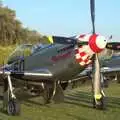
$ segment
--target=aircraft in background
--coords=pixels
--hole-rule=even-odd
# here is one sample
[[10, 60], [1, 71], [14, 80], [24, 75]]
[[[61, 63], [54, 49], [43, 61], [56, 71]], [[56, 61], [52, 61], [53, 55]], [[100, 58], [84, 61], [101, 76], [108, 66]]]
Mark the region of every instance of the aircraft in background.
[[[105, 49], [100, 55], [99, 53], [99, 57], [101, 66], [101, 72], [103, 80], [102, 78], [101, 81], [104, 85], [104, 82], [108, 81], [107, 82], [107, 88], [108, 86], [108, 82], [111, 80], [116, 80], [118, 84], [119, 82], [120, 84], [120, 78], [119, 80], [120, 72], [120, 51], [118, 50], [116, 51], [115, 49], [114, 51], [112, 50]], [[78, 78], [82, 76], [86, 76], [87, 77], [88, 75], [89, 79], [92, 79], [92, 65], [89, 65], [86, 69], [77, 76]], [[86, 79], [85, 80], [86, 82]]]

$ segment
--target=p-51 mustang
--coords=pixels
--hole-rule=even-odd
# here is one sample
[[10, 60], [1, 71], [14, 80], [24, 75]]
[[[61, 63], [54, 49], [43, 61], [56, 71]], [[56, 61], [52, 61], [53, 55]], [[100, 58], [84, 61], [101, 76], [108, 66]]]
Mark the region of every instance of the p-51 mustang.
[[27, 89], [31, 89], [31, 85], [33, 91], [36, 91], [36, 87], [37, 88], [37, 92], [45, 94], [44, 95], [46, 100], [46, 104], [52, 100], [56, 101], [61, 100], [63, 100], [64, 96], [62, 87], [66, 88], [64, 87], [67, 85], [63, 83], [68, 81], [86, 68], [88, 64], [93, 64], [93, 89], [94, 97], [93, 95], [94, 103], [94, 107], [99, 108], [103, 108], [104, 93], [101, 87], [100, 77], [100, 66], [98, 56], [98, 54], [102, 52], [105, 48], [112, 49], [119, 49], [120, 43], [109, 43], [106, 38], [102, 36], [95, 33], [94, 20], [94, 0], [90, 0], [91, 12], [92, 21], [93, 29], [93, 34], [85, 35], [81, 35], [74, 37], [64, 37], [54, 36], [48, 37], [48, 40], [52, 43], [43, 47], [39, 47], [35, 48], [30, 45], [25, 45], [21, 46], [15, 50], [15, 51], [9, 58], [7, 64], [2, 67], [1, 66], [0, 74], [4, 81], [4, 96], [7, 92], [8, 96], [7, 103], [7, 107], [8, 113], [14, 115], [18, 113], [19, 113], [18, 105], [16, 101], [17, 98], [13, 91], [13, 86], [14, 82], [20, 81], [24, 81]]

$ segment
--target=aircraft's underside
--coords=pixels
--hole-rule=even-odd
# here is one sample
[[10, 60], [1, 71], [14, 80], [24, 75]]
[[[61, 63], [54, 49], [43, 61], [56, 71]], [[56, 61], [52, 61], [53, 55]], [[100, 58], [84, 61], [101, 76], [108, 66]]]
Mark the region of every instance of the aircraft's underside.
[[[16, 78], [9, 75], [7, 76], [2, 76], [2, 82], [1, 82], [4, 87], [4, 92], [3, 99], [4, 97], [3, 104], [4, 110], [6, 110], [7, 108], [8, 114], [15, 114], [19, 113], [19, 102], [15, 100], [21, 100], [21, 97], [18, 96], [21, 94], [20, 89], [23, 91], [22, 94], [24, 96], [24, 94], [28, 94], [30, 98], [31, 97], [36, 96], [41, 96], [43, 97], [42, 104], [46, 104], [50, 102], [56, 102], [54, 103], [63, 102], [64, 100], [64, 95], [63, 91], [68, 87], [69, 83], [71, 83], [73, 88], [76, 82], [76, 81], [80, 80], [80, 76], [79, 79], [73, 79], [65, 81], [56, 80], [52, 80], [48, 79], [48, 80], [35, 81], [34, 80], [32, 81], [25, 79], [27, 80], [16, 79]], [[85, 79], [88, 77], [83, 77], [83, 81], [80, 81], [82, 84], [84, 80]], [[10, 107], [15, 106], [12, 108]], [[24, 99], [26, 98], [22, 98]]]

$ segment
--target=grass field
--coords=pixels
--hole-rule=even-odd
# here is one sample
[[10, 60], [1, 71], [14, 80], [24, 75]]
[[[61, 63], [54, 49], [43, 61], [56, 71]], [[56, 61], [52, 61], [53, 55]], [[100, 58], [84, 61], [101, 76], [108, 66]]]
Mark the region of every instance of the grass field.
[[[4, 113], [0, 112], [0, 120], [120, 120], [120, 84], [118, 84], [114, 82], [110, 84], [109, 88], [107, 88], [105, 89], [107, 96], [107, 109], [103, 111], [94, 109], [92, 108], [92, 104], [91, 89], [90, 85], [87, 85], [87, 84], [75, 89], [71, 90], [65, 91], [65, 101], [64, 103], [56, 104], [51, 104], [43, 106], [38, 103], [40, 102], [35, 102], [31, 100], [26, 101], [22, 102], [21, 107], [21, 115], [19, 116], [9, 116]], [[38, 99], [37, 97], [36, 99]]]

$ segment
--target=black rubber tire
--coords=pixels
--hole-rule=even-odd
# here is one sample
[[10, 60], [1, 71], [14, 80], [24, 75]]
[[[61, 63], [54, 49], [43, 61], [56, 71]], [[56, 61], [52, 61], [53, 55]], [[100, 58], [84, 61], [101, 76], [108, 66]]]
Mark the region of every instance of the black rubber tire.
[[16, 99], [13, 99], [9, 100], [7, 109], [8, 115], [19, 115], [20, 113], [20, 105]]
[[63, 90], [60, 84], [58, 86], [57, 84], [56, 92], [53, 98], [54, 103], [59, 103], [64, 102], [64, 95]]
[[103, 95], [102, 97], [99, 101], [99, 104], [96, 104], [95, 99], [93, 99], [93, 108], [100, 109], [100, 110], [104, 110], [106, 108], [105, 105], [105, 97]]
[[95, 98], [93, 98], [93, 108], [96, 108]]
[[49, 85], [46, 84], [45, 91], [46, 92], [45, 96], [47, 103], [60, 103], [64, 101], [64, 95], [63, 90], [60, 84], [57, 84], [56, 87], [56, 91], [54, 97], [53, 95], [53, 91], [54, 89], [53, 86], [54, 88], [53, 84]]

